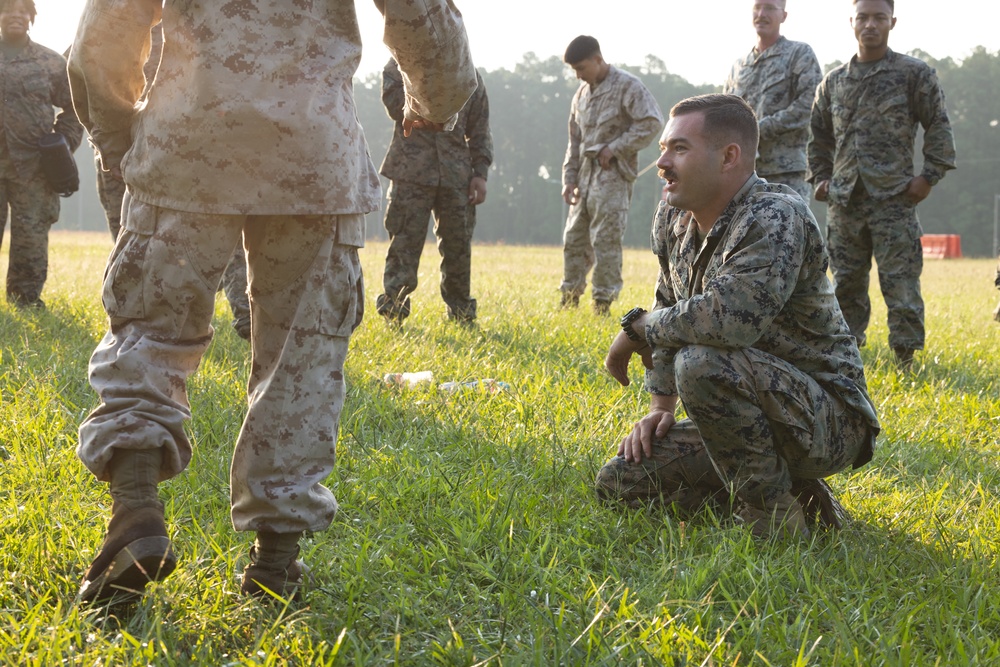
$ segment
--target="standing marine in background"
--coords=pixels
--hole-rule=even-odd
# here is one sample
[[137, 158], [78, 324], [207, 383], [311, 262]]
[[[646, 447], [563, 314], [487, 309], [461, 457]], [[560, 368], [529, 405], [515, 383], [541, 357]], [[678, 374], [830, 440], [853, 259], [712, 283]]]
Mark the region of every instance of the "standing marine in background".
[[808, 202], [811, 198], [811, 189], [805, 179], [807, 166], [806, 149], [809, 133], [810, 110], [816, 89], [822, 78], [822, 70], [812, 48], [808, 44], [789, 40], [780, 34], [781, 24], [787, 19], [786, 0], [754, 0], [752, 14], [758, 41], [749, 54], [734, 64], [724, 86], [723, 93], [740, 95], [755, 111], [760, 126], [760, 140], [757, 159], [757, 174], [769, 182], [787, 184]]
[[593, 309], [598, 314], [607, 314], [622, 288], [622, 242], [625, 234], [633, 184], [638, 174], [638, 152], [652, 142], [663, 128], [663, 114], [651, 93], [638, 78], [605, 62], [597, 40], [590, 36], [579, 36], [570, 42], [563, 59], [571, 66], [582, 83], [573, 97], [569, 119], [569, 141], [563, 165], [563, 199], [570, 208], [563, 237], [564, 273], [561, 289], [561, 307], [576, 307], [586, 288], [588, 274], [593, 267], [592, 286]]
[[[82, 141], [83, 129], [73, 109], [66, 69], [66, 60], [58, 53], [32, 41], [28, 33], [37, 13], [33, 0], [0, 0], [0, 140], [0, 201], [3, 205], [2, 218], [5, 226], [9, 204], [11, 230], [6, 292], [8, 302], [18, 308], [32, 307], [45, 308], [41, 296], [48, 272], [48, 237], [51, 226], [58, 221], [60, 208], [59, 195], [48, 182], [42, 170], [39, 142], [53, 133], [62, 134], [72, 153]], [[0, 225], [0, 241], [4, 229]], [[53, 107], [61, 109], [54, 115]]]
[[[888, 342], [901, 368], [911, 367], [915, 351], [923, 349], [925, 341], [924, 308], [920, 287], [923, 259], [921, 242], [922, 230], [915, 210], [949, 169], [955, 169], [955, 144], [943, 94], [934, 69], [919, 59], [893, 52], [888, 46], [889, 34], [896, 24], [893, 0], [854, 0], [855, 13], [851, 20], [859, 49], [849, 62], [829, 72], [817, 90], [811, 114], [811, 137], [808, 147], [808, 180], [814, 185], [816, 200], [828, 202], [827, 242], [838, 301], [859, 347], [865, 345], [871, 310], [869, 286], [872, 257], [876, 261], [881, 291], [888, 310]], [[918, 125], [923, 127], [923, 164], [919, 173], [914, 175], [914, 146]]]
[[489, 125], [489, 103], [482, 77], [477, 73], [478, 88], [460, 112], [454, 128], [445, 132], [404, 135], [403, 112], [406, 100], [403, 79], [395, 60], [390, 59], [382, 74], [382, 101], [389, 116], [395, 123], [393, 136], [379, 172], [390, 180], [384, 224], [390, 237], [383, 277], [383, 293], [377, 297], [376, 309], [389, 323], [400, 324], [411, 312], [409, 295], [417, 289], [419, 261], [425, 242], [430, 214], [434, 215], [434, 231], [441, 260], [440, 293], [446, 305], [448, 318], [468, 325], [477, 318], [477, 301], [470, 296], [471, 266], [471, 243], [476, 221], [476, 207], [485, 201], [488, 171], [493, 159], [493, 143]]

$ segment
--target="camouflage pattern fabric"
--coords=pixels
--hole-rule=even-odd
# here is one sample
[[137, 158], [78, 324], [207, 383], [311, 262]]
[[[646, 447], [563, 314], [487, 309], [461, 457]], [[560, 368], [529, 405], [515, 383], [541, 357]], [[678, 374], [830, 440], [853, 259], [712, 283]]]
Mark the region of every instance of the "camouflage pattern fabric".
[[817, 90], [811, 114], [811, 139], [808, 145], [808, 179], [814, 186], [824, 180], [830, 180], [829, 201], [843, 206], [847, 204], [859, 180], [873, 199], [880, 201], [904, 191], [913, 176], [914, 143], [918, 125], [924, 128], [922, 175], [934, 186], [948, 170], [955, 169], [955, 144], [942, 90], [933, 69], [921, 60], [889, 51], [885, 57], [866, 69], [857, 62], [857, 57], [828, 73]]
[[[611, 65], [606, 78], [594, 86], [583, 82], [572, 99], [569, 121], [569, 139], [562, 172], [563, 185], [575, 185], [579, 190], [578, 201], [570, 209], [564, 232], [564, 275], [560, 290], [565, 294], [577, 297], [585, 291], [588, 273], [593, 266], [592, 293], [594, 299], [609, 302], [616, 299], [622, 287], [621, 270], [621, 242], [624, 235], [632, 189], [631, 185], [638, 173], [638, 151], [650, 144], [663, 129], [664, 121], [661, 110], [652, 95], [638, 78]], [[615, 156], [608, 170], [600, 168], [596, 157], [607, 146]]]
[[739, 95], [754, 109], [759, 122], [760, 136], [756, 166], [757, 173], [767, 181], [789, 184], [809, 202], [811, 193], [804, 180], [806, 168], [806, 146], [809, 134], [810, 112], [816, 89], [822, 78], [822, 70], [812, 49], [807, 43], [792, 41], [781, 35], [776, 43], [759, 53], [756, 47], [745, 57], [734, 64], [723, 87], [723, 93]]
[[[308, 3], [260, 0], [236, 12], [232, 3], [161, 3], [148, 0], [88, 0], [69, 60], [74, 102], [105, 164], [122, 164], [126, 185], [123, 224], [106, 272], [103, 300], [111, 326], [91, 358], [90, 379], [102, 402], [81, 425], [78, 455], [98, 479], [108, 480], [107, 465], [115, 449], [162, 449], [161, 480], [179, 474], [191, 459], [191, 444], [183, 428], [190, 415], [185, 385], [211, 340], [215, 290], [242, 234], [246, 255], [251, 311], [253, 361], [248, 389], [249, 408], [235, 449], [231, 473], [232, 517], [236, 529], [284, 533], [327, 528], [337, 507], [333, 495], [321, 484], [332, 469], [344, 392], [344, 365], [350, 335], [363, 316], [363, 283], [357, 250], [364, 242], [364, 213], [376, 207], [382, 195], [352, 100], [352, 79], [362, 48], [353, 3], [336, 0]], [[460, 14], [448, 0], [379, 0], [385, 16], [385, 41], [405, 72], [408, 115], [451, 124], [475, 87], [476, 78]], [[162, 18], [165, 48], [146, 106], [135, 107], [145, 83], [141, 67], [148, 54], [151, 27]]]
[[691, 511], [710, 499], [726, 505], [731, 494], [759, 508], [791, 489], [793, 479], [820, 479], [850, 467], [871, 443], [870, 426], [865, 415], [846, 406], [842, 399], [791, 364], [757, 349], [728, 350], [712, 346], [688, 345], [675, 356], [676, 384], [689, 417], [675, 424], [664, 437], [654, 440], [653, 458], [636, 465], [616, 456], [597, 474], [598, 493], [604, 497], [633, 503], [657, 499], [678, 504]]
[[859, 275], [869, 268], [872, 254], [890, 284], [881, 286], [889, 312], [890, 345], [895, 349], [922, 349], [924, 344], [923, 304], [918, 283], [922, 265], [921, 232], [914, 208], [903, 195], [913, 175], [914, 144], [918, 125], [924, 128], [922, 176], [933, 186], [955, 165], [955, 143], [943, 95], [934, 70], [923, 61], [889, 51], [884, 58], [872, 64], [859, 64], [856, 55], [849, 63], [829, 72], [817, 91], [811, 116], [812, 138], [808, 146], [809, 180], [815, 185], [829, 179], [828, 230], [832, 267], [845, 316], [860, 344], [865, 344], [870, 305], [867, 292], [868, 276]]
[[[44, 306], [40, 296], [47, 278], [49, 233], [51, 226], [58, 220], [59, 208], [59, 197], [51, 188], [39, 170], [33, 175], [17, 171], [9, 160], [0, 157], [0, 200], [10, 206], [10, 237], [9, 260], [6, 281], [6, 293], [8, 302], [17, 307]], [[5, 227], [7, 215], [7, 205], [3, 209]], [[0, 225], [0, 241], [3, 235], [3, 227]]]
[[[95, 148], [95, 165], [98, 195], [105, 212], [109, 230], [113, 240], [116, 239], [121, 225], [122, 206], [125, 190], [125, 184], [123, 180], [103, 169], [99, 153]], [[150, 52], [143, 67], [144, 87], [141, 99], [145, 97], [154, 80], [162, 52], [163, 39], [162, 30], [162, 25], [158, 23], [151, 31], [151, 41]]]
[[871, 312], [869, 288], [871, 266], [873, 255], [876, 262], [880, 289], [887, 307], [888, 341], [892, 349], [923, 349], [925, 341], [924, 308], [920, 287], [923, 257], [920, 239], [922, 233], [915, 207], [903, 192], [880, 202], [871, 196], [859, 185], [846, 206], [829, 203], [827, 241], [837, 297], [846, 320], [859, 345], [864, 346]]
[[[652, 246], [661, 266], [655, 305], [646, 325], [646, 338], [653, 351], [653, 368], [646, 371], [646, 389], [655, 394], [679, 397], [697, 429], [721, 482], [744, 501], [759, 507], [790, 489], [792, 477], [824, 477], [852, 465], [859, 467], [871, 459], [879, 426], [873, 403], [868, 396], [860, 353], [841, 313], [827, 274], [828, 260], [820, 229], [804, 201], [785, 186], [766, 183], [754, 175], [732, 200], [702, 243], [691, 215], [662, 203], [653, 221]], [[692, 452], [690, 434], [685, 426], [678, 441], [665, 443], [667, 464]], [[630, 479], [621, 475], [622, 461], [613, 461], [598, 480]], [[668, 471], [655, 473], [660, 478], [694, 482], [690, 475]]]
[[[221, 286], [228, 301], [233, 318], [233, 327], [242, 338], [250, 339], [250, 307], [247, 292], [246, 261], [242, 245], [238, 245], [224, 271]], [[117, 239], [121, 226], [122, 206], [126, 190], [124, 181], [101, 169], [100, 156], [95, 154], [95, 166], [97, 174], [97, 187], [100, 199], [105, 212], [109, 230], [113, 239]]]
[[390, 238], [383, 278], [383, 293], [377, 300], [378, 313], [399, 321], [410, 314], [407, 296], [416, 290], [418, 268], [432, 212], [438, 250], [441, 256], [441, 295], [447, 307], [448, 318], [469, 322], [476, 319], [476, 300], [470, 297], [471, 265], [471, 243], [475, 226], [475, 207], [468, 204], [469, 185], [474, 176], [486, 180], [493, 160], [493, 144], [489, 124], [489, 104], [485, 84], [477, 73], [478, 88], [459, 113], [454, 128], [445, 132], [415, 132], [404, 138], [402, 125], [405, 94], [402, 77], [395, 61], [390, 59], [382, 74], [382, 101], [388, 114], [395, 122], [393, 136], [379, 172], [391, 180], [384, 222]]
[[765, 180], [771, 183], [787, 185], [807, 202], [810, 202], [812, 197], [812, 188], [806, 180], [804, 171], [769, 175]]
[[473, 175], [487, 180], [493, 159], [493, 143], [489, 122], [490, 109], [486, 88], [481, 76], [477, 73], [477, 88], [459, 113], [455, 125], [449, 132], [415, 132], [404, 138], [402, 124], [406, 97], [403, 80], [395, 60], [390, 60], [383, 69], [381, 99], [388, 115], [395, 123], [392, 137], [379, 173], [394, 182], [405, 182], [419, 185], [458, 189], [466, 193]]
[[[0, 70], [0, 188], [0, 200], [4, 201], [3, 215], [6, 220], [9, 205], [11, 227], [10, 258], [6, 286], [7, 300], [17, 306], [42, 306], [40, 296], [47, 278], [49, 229], [59, 218], [59, 195], [48, 185], [40, 165], [39, 139], [53, 132], [63, 134], [73, 152], [80, 145], [83, 130], [74, 113], [66, 72], [66, 61], [61, 55], [30, 40], [24, 48], [10, 55], [4, 55]], [[60, 109], [57, 115], [53, 107]]]
[[232, 471], [233, 522], [237, 530], [297, 531], [326, 529], [337, 509], [333, 494], [321, 484], [332, 470], [339, 417], [345, 393], [343, 370], [350, 335], [363, 316], [363, 284], [357, 249], [364, 240], [364, 216], [224, 216], [172, 211], [127, 198], [123, 228], [110, 258], [102, 298], [111, 326], [90, 359], [90, 382], [102, 401], [80, 426], [79, 457], [99, 479], [107, 480], [107, 465], [115, 449], [161, 448], [163, 455], [161, 481], [183, 472], [192, 457], [192, 446], [183, 425], [191, 417], [185, 381], [195, 371], [212, 338], [215, 288], [242, 232], [247, 249], [253, 317], [253, 361], [248, 389], [249, 408], [235, 448]]
[[[261, 0], [252, 4], [252, 11], [233, 11], [231, 3], [189, 3], [162, 7], [165, 47], [147, 104], [135, 109], [145, 83], [142, 68], [150, 50], [149, 28], [161, 19], [160, 5], [146, 0], [90, 0], [72, 49], [69, 70], [77, 110], [105, 164], [120, 164], [133, 197], [166, 208], [218, 214], [341, 214], [377, 210], [381, 199], [381, 189], [355, 109], [351, 82], [361, 54], [361, 40], [353, 1], [331, 0], [293, 4], [280, 0]], [[384, 0], [384, 39], [406, 75], [406, 117], [420, 116], [435, 122], [452, 123], [477, 84], [460, 14], [448, 0]], [[313, 51], [260, 46], [291, 43], [324, 45]], [[191, 62], [214, 63], [191, 75]], [[191, 118], [198, 118], [198, 132], [192, 133]]]
[[389, 188], [385, 224], [390, 236], [383, 277], [384, 292], [377, 301], [377, 309], [380, 314], [400, 321], [410, 314], [406, 299], [417, 287], [419, 262], [426, 240], [428, 221], [433, 210], [434, 216], [434, 231], [441, 260], [440, 294], [446, 305], [449, 318], [467, 322], [476, 320], [478, 302], [470, 296], [471, 264], [471, 245], [476, 219], [475, 207], [467, 203], [467, 188], [425, 186], [404, 181], [394, 181]]
[[99, 153], [95, 153], [96, 184], [100, 201], [106, 217], [108, 228], [113, 240], [117, 239], [121, 227], [122, 205], [126, 189], [124, 180], [115, 176], [110, 172], [103, 170]]
[[[592, 172], [586, 193], [582, 194], [578, 202], [570, 207], [568, 220], [563, 233], [564, 272], [560, 290], [572, 297], [578, 297], [585, 292], [588, 272], [595, 269], [591, 278], [593, 299], [608, 302], [615, 301], [623, 286], [622, 271], [622, 244], [627, 227], [628, 203], [631, 197], [632, 184], [619, 177], [611, 170], [598, 169]], [[619, 205], [623, 200], [627, 203], [624, 209]]]

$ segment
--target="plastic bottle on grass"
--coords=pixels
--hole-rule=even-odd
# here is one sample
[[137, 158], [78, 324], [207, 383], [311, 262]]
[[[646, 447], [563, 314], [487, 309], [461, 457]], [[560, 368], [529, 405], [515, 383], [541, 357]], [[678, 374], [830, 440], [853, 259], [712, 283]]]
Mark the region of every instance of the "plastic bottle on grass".
[[507, 383], [491, 378], [480, 379], [463, 382], [450, 381], [439, 384], [438, 389], [443, 391], [452, 392], [475, 390], [479, 390], [488, 393], [496, 393], [509, 390], [511, 386]]
[[396, 373], [389, 373], [385, 375], [383, 379], [386, 384], [392, 386], [403, 386], [411, 388], [426, 384], [433, 382], [433, 371], [427, 371]]

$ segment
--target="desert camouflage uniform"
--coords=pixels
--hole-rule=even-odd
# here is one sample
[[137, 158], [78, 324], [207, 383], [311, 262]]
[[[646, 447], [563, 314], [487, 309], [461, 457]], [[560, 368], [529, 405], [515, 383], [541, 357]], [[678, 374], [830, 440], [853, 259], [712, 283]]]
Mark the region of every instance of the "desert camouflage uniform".
[[[593, 268], [592, 295], [594, 300], [610, 303], [616, 299], [622, 287], [622, 242], [625, 233], [633, 183], [638, 173], [637, 153], [656, 138], [664, 125], [662, 113], [653, 96], [637, 77], [610, 65], [606, 78], [594, 86], [583, 82], [574, 95], [569, 118], [569, 141], [563, 165], [562, 185], [575, 185], [579, 190], [578, 201], [570, 209], [564, 233], [564, 276], [560, 289], [565, 296], [578, 297], [585, 292], [588, 272]], [[597, 156], [605, 146], [615, 155], [610, 169], [601, 169]]]
[[[3, 218], [5, 223], [9, 204], [11, 230], [6, 292], [8, 301], [17, 306], [42, 306], [40, 296], [47, 278], [49, 229], [59, 218], [59, 195], [49, 186], [41, 169], [39, 139], [54, 132], [64, 135], [72, 152], [79, 146], [84, 132], [73, 111], [64, 57], [29, 40], [25, 47], [12, 56], [0, 55], [0, 176], [0, 199], [3, 203]], [[52, 107], [62, 110], [56, 116]], [[4, 227], [0, 227], [1, 241]]]
[[[90, 381], [102, 401], [80, 427], [79, 457], [103, 481], [114, 449], [162, 449], [161, 480], [177, 475], [189, 464], [192, 448], [183, 426], [190, 416], [185, 384], [209, 345], [215, 292], [224, 267], [242, 235], [247, 252], [253, 331], [248, 411], [235, 448], [231, 474], [232, 512], [235, 529], [290, 533], [327, 528], [338, 505], [323, 483], [333, 468], [339, 418], [345, 392], [343, 369], [350, 335], [363, 315], [363, 286], [358, 251], [364, 240], [364, 213], [378, 208], [382, 193], [353, 104], [352, 81], [362, 50], [354, 3], [332, 0], [303, 3], [257, 0], [252, 12], [234, 11], [230, 3], [167, 3], [161, 12], [166, 46], [146, 107], [133, 108], [141, 93], [151, 27], [161, 18], [160, 0], [89, 0], [69, 60], [76, 106], [106, 164], [122, 164], [127, 190], [122, 230], [109, 260], [103, 295], [111, 326], [91, 358]], [[446, 0], [428, 0], [415, 6], [405, 0], [383, 0], [385, 41], [407, 74], [408, 114], [448, 124], [475, 88], [475, 75], [461, 17]]]
[[806, 204], [786, 186], [766, 183], [754, 175], [733, 199], [702, 243], [691, 215], [662, 204], [653, 221], [652, 246], [661, 266], [654, 309], [645, 330], [655, 366], [646, 373], [646, 389], [654, 394], [680, 397], [688, 415], [654, 443], [653, 458], [635, 465], [618, 456], [602, 468], [597, 478], [598, 492], [605, 497], [635, 502], [658, 497], [693, 505], [715, 494], [727, 499], [731, 488], [741, 500], [759, 508], [791, 488], [792, 478], [815, 479], [870, 461], [879, 424], [867, 390], [860, 354], [842, 316], [826, 273], [828, 261], [821, 233]]
[[[110, 171], [103, 170], [100, 159], [100, 154], [95, 145], [95, 167], [97, 175], [97, 188], [100, 200], [105, 212], [109, 230], [113, 240], [117, 238], [121, 225], [122, 207], [125, 191], [125, 185], [124, 181], [112, 175]], [[153, 81], [159, 64], [163, 43], [162, 26], [158, 23], [151, 31], [151, 39], [150, 52], [143, 66], [143, 73], [145, 82], [142, 97], [145, 97]]]
[[[238, 244], [223, 274], [220, 288], [225, 292], [233, 317], [232, 326], [242, 338], [250, 339], [250, 307], [247, 293], [246, 260], [242, 244]], [[102, 168], [100, 153], [95, 149], [95, 166], [99, 198], [104, 209], [109, 229], [113, 239], [117, 239], [121, 227], [122, 207], [126, 189], [125, 182]], [[163, 42], [162, 25], [158, 23], [151, 31], [151, 41], [150, 52], [143, 67], [145, 83], [141, 98], [145, 97], [155, 77], [160, 60]]]
[[724, 93], [739, 95], [754, 109], [759, 122], [760, 138], [756, 168], [758, 174], [770, 182], [788, 184], [808, 202], [811, 198], [811, 190], [805, 179], [807, 165], [806, 148], [809, 132], [810, 109], [817, 88], [822, 78], [822, 70], [812, 49], [807, 43], [792, 41], [781, 35], [776, 43], [760, 53], [755, 46], [748, 55], [734, 64], [723, 88]]
[[416, 132], [407, 137], [403, 136], [404, 87], [397, 64], [391, 59], [382, 74], [382, 102], [395, 124], [393, 136], [379, 172], [391, 181], [384, 223], [390, 238], [383, 278], [384, 293], [377, 300], [378, 313], [400, 320], [409, 314], [409, 295], [417, 289], [419, 261], [425, 244], [429, 216], [434, 213], [434, 231], [441, 260], [440, 292], [450, 319], [471, 321], [476, 319], [476, 300], [470, 296], [471, 262], [471, 243], [476, 221], [476, 207], [468, 203], [469, 186], [473, 177], [487, 178], [493, 158], [493, 144], [489, 126], [489, 103], [483, 79], [477, 74], [478, 88], [459, 114], [456, 125], [450, 132]]
[[921, 230], [915, 206], [905, 194], [913, 173], [914, 144], [918, 124], [924, 128], [922, 175], [934, 186], [955, 164], [955, 143], [943, 95], [934, 70], [921, 60], [889, 51], [883, 59], [871, 64], [858, 64], [857, 57], [827, 74], [817, 91], [811, 115], [812, 136], [808, 147], [809, 179], [814, 185], [829, 179], [827, 238], [838, 300], [853, 334], [863, 346], [870, 315], [869, 276], [873, 254], [877, 264], [881, 290], [888, 309], [889, 343], [893, 349], [922, 349], [925, 341], [924, 310], [919, 284], [922, 267]]

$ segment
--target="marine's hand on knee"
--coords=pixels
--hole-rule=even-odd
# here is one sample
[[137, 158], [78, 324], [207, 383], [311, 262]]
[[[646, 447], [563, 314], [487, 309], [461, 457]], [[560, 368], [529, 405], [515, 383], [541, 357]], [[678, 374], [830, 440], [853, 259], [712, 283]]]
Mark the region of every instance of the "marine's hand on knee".
[[652, 458], [654, 440], [664, 437], [675, 422], [672, 411], [660, 409], [653, 409], [635, 424], [632, 430], [623, 440], [619, 447], [618, 454], [624, 456], [627, 461], [639, 463], [644, 459]]

